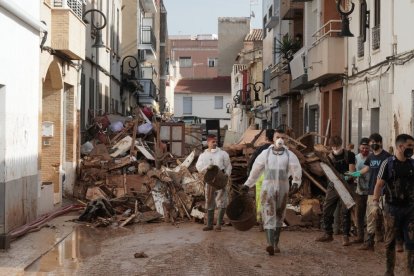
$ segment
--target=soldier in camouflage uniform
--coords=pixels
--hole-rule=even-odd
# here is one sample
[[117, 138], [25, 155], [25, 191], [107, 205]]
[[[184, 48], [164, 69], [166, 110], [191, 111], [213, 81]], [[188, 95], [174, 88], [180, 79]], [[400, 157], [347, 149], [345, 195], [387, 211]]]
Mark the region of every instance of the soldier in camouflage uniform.
[[410, 275], [414, 275], [414, 159], [412, 159], [414, 144], [414, 138], [406, 134], [397, 135], [396, 142], [396, 154], [384, 160], [379, 171], [374, 193], [373, 200], [378, 208], [380, 195], [384, 187], [385, 198], [384, 215], [386, 238], [386, 271], [385, 275], [394, 275], [395, 260], [396, 254], [395, 248], [396, 246], [396, 235], [402, 230], [407, 254], [407, 270]]

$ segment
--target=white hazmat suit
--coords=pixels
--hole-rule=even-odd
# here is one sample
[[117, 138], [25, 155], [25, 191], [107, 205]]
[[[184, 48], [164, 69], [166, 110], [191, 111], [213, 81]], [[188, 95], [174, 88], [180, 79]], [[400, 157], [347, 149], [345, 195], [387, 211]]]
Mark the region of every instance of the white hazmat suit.
[[263, 172], [264, 176], [261, 193], [261, 201], [263, 224], [264, 229], [275, 229], [282, 226], [285, 215], [286, 206], [288, 197], [289, 187], [289, 176], [293, 177], [292, 183], [297, 185], [298, 188], [301, 183], [302, 171], [300, 163], [296, 155], [286, 148], [282, 151], [279, 152], [274, 150], [274, 144], [261, 153], [256, 159], [254, 163], [248, 179], [244, 185], [245, 185], [251, 188], [255, 185], [256, 181]]
[[[218, 148], [215, 149], [207, 149], [200, 155], [196, 164], [196, 169], [200, 172], [205, 172], [210, 165], [214, 165], [218, 166], [220, 170], [224, 170], [224, 173], [230, 177], [232, 168], [230, 160], [228, 153]], [[215, 209], [215, 207], [220, 208], [226, 208], [228, 203], [228, 194], [227, 187], [217, 190], [213, 187], [211, 185], [205, 184], [206, 198], [206, 209], [209, 210]]]

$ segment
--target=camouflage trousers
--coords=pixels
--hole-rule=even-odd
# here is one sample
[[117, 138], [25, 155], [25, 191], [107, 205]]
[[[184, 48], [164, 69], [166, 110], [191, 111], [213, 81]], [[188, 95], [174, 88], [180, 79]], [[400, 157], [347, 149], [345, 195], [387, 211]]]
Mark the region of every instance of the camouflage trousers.
[[395, 252], [396, 243], [396, 239], [401, 231], [402, 232], [405, 245], [405, 249], [409, 252], [414, 250], [414, 205], [408, 206], [398, 206], [387, 204], [385, 204], [384, 209], [384, 219], [385, 231], [386, 253], [387, 271], [393, 271], [395, 266], [396, 250]]

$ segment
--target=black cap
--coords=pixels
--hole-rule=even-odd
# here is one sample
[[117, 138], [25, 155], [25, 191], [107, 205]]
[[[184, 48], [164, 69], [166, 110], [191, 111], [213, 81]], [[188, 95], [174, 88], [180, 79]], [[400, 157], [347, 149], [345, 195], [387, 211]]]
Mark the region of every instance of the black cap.
[[369, 145], [369, 140], [370, 142], [369, 138], [364, 137], [364, 139], [363, 137], [360, 141], [360, 145]]

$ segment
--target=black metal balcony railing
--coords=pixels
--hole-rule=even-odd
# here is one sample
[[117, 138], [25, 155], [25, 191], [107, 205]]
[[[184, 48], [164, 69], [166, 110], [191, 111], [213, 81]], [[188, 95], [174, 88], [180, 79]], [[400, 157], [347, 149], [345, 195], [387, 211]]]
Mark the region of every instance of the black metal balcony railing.
[[375, 50], [380, 48], [380, 25], [379, 25], [372, 27], [372, 49]]
[[359, 58], [364, 56], [364, 38], [363, 36], [359, 36], [357, 40], [358, 41], [357, 50], [357, 57]]
[[54, 0], [53, 2], [53, 6], [56, 7], [64, 7], [65, 5], [71, 9], [79, 18], [82, 18], [83, 8], [83, 1], [81, 0]]
[[146, 96], [151, 97], [154, 99], [156, 99], [156, 87], [154, 83], [151, 79], [139, 79], [139, 81], [143, 88], [143, 91], [138, 94], [141, 96]]
[[151, 44], [153, 49], [156, 49], [156, 40], [152, 27], [148, 26], [142, 26], [141, 29], [141, 44]]

